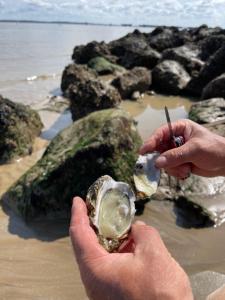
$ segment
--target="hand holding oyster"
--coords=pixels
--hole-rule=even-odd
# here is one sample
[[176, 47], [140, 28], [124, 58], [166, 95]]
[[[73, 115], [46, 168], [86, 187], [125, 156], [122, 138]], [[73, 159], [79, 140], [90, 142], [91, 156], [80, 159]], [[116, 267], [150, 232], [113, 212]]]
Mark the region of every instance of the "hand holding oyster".
[[[96, 180], [90, 187], [87, 194], [86, 201], [90, 220], [94, 228], [99, 239], [100, 244], [109, 252], [116, 251], [122, 243], [127, 238], [135, 213], [135, 206], [136, 196], [132, 189], [127, 183], [121, 182], [117, 182], [107, 175], [104, 175]], [[154, 153], [152, 154], [148, 154], [144, 156], [139, 156], [138, 160], [136, 163], [134, 173], [134, 181], [138, 198], [147, 198], [156, 192], [160, 175], [160, 171], [156, 169], [154, 164], [155, 160], [159, 155]]]

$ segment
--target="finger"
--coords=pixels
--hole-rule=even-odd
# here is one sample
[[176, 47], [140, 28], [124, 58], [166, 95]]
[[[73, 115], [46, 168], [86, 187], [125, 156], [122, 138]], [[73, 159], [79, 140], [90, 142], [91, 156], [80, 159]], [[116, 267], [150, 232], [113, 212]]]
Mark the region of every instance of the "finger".
[[165, 169], [166, 173], [167, 173], [171, 176], [177, 177], [177, 178], [181, 179], [185, 179], [189, 177], [191, 173], [191, 164], [187, 163], [182, 165], [181, 165], [174, 168], [167, 168]]
[[[171, 148], [171, 133], [167, 124], [166, 124], [155, 130], [155, 131], [148, 141], [146, 141], [139, 151], [142, 155], [148, 152], [159, 151], [159, 152], [163, 152]], [[176, 136], [180, 136], [180, 135], [185, 137], [185, 140], [188, 140], [188, 133], [187, 120], [180, 120], [171, 124], [175, 137]]]
[[70, 234], [73, 246], [78, 263], [80, 263], [87, 259], [93, 259], [107, 254], [107, 252], [99, 243], [96, 235], [94, 231], [90, 226], [89, 221], [87, 214], [87, 210], [85, 202], [81, 198], [77, 197], [73, 200], [72, 213], [70, 228]]
[[167, 151], [162, 154], [156, 159], [155, 164], [157, 168], [162, 168], [167, 169], [176, 167], [182, 165], [186, 163], [191, 163], [193, 158], [194, 157], [195, 157], [196, 148], [194, 147], [192, 143], [188, 142], [187, 143], [177, 148], [174, 148]]
[[169, 143], [170, 139], [168, 132], [168, 130], [166, 124], [155, 131], [148, 141], [147, 140], [141, 148], [140, 147], [139, 153], [142, 155], [149, 152], [157, 151], [161, 152], [160, 150], [163, 146], [164, 145]]
[[137, 255], [141, 255], [145, 254], [149, 256], [154, 255], [160, 254], [163, 250], [167, 252], [166, 248], [158, 232], [155, 228], [145, 225], [134, 224], [132, 227], [131, 235], [133, 239], [135, 245], [135, 249], [134, 254]]

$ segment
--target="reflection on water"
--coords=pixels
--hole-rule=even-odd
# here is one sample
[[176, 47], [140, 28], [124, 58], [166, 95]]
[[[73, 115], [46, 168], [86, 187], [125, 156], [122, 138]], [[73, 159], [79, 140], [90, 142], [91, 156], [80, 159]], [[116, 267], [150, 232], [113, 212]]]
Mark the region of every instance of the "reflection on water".
[[131, 115], [135, 117], [135, 119], [138, 123], [138, 129], [143, 139], [146, 140], [153, 132], [156, 129], [161, 125], [166, 123], [166, 119], [164, 109], [166, 105], [168, 108], [170, 113], [171, 121], [174, 121], [182, 118], [186, 118], [191, 105], [191, 103], [189, 99], [178, 96], [169, 96], [171, 97], [160, 95], [155, 95], [153, 96], [145, 95], [144, 98], [136, 102], [132, 101], [126, 101], [122, 102], [122, 106], [125, 110], [129, 111]]

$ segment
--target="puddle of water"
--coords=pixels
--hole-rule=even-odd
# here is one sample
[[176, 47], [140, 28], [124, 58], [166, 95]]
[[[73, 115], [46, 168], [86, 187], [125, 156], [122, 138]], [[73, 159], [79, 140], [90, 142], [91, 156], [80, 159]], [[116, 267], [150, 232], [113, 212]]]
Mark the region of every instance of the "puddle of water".
[[183, 118], [187, 118], [189, 109], [190, 109], [192, 103], [189, 99], [178, 96], [173, 96], [155, 95], [153, 96], [145, 95], [144, 98], [135, 102], [133, 101], [123, 101], [121, 106], [133, 116], [138, 123], [138, 129], [143, 140], [145, 140], [152, 134], [154, 130], [161, 126], [161, 125], [166, 123], [166, 119], [164, 109], [165, 106], [167, 106], [169, 110], [171, 121], [175, 121]]

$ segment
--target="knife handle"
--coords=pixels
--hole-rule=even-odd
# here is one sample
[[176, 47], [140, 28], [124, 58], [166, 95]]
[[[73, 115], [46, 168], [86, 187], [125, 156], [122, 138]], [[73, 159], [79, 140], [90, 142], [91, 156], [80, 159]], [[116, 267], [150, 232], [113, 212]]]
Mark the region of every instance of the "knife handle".
[[174, 148], [180, 147], [180, 146], [184, 145], [185, 141], [183, 136], [177, 136], [179, 137], [174, 137], [173, 140], [173, 144]]

